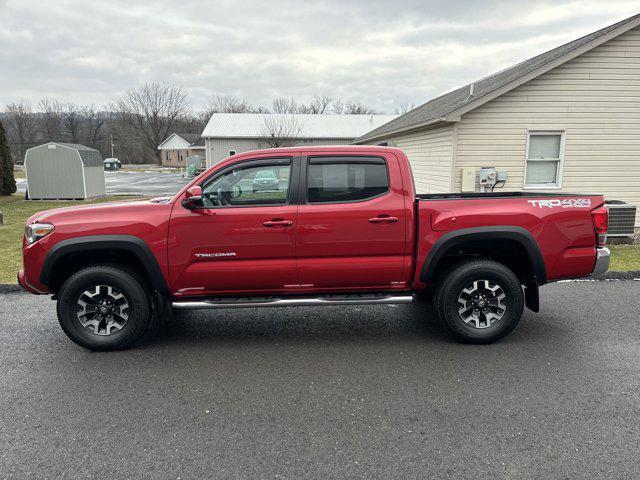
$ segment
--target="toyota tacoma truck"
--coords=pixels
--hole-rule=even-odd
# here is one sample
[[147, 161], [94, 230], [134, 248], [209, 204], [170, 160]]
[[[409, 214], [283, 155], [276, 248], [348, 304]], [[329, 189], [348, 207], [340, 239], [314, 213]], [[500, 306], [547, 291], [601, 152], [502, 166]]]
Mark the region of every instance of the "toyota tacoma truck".
[[[21, 287], [34, 294], [52, 294], [61, 327], [73, 342], [91, 350], [115, 350], [133, 345], [151, 326], [167, 319], [174, 309], [221, 309], [251, 307], [307, 306], [410, 303], [418, 299], [431, 299], [436, 316], [455, 339], [469, 343], [489, 343], [502, 338], [516, 327], [525, 309], [539, 310], [539, 285], [606, 272], [610, 254], [605, 246], [608, 215], [603, 196], [535, 192], [416, 194], [409, 161], [400, 149], [374, 146], [273, 148], [237, 154], [208, 169], [173, 197], [62, 208], [37, 213], [27, 220], [23, 242], [24, 269], [17, 274]], [[269, 178], [269, 188], [256, 188], [256, 181]]]

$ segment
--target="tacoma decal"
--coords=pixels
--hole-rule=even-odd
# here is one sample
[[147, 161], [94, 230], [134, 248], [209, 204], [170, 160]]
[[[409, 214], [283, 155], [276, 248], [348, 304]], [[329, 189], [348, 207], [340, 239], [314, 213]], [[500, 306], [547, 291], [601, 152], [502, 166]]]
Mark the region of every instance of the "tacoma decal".
[[232, 257], [236, 256], [236, 252], [222, 252], [220, 253], [197, 253], [194, 255], [198, 258], [211, 258], [228, 257]]
[[587, 198], [581, 198], [575, 199], [551, 199], [529, 200], [528, 201], [532, 206], [542, 208], [591, 208], [591, 200]]

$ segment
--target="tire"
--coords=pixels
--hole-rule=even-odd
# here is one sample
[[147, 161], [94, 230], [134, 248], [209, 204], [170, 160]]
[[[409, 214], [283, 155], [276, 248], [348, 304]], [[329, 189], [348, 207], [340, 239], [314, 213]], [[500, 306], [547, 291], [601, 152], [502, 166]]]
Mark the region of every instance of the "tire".
[[73, 342], [86, 349], [97, 351], [110, 351], [128, 348], [141, 339], [147, 329], [151, 318], [150, 299], [144, 284], [131, 273], [115, 266], [107, 265], [99, 265], [82, 269], [68, 278], [58, 293], [57, 312], [59, 322], [64, 332]]
[[504, 265], [491, 260], [473, 260], [454, 267], [443, 276], [435, 294], [434, 301], [436, 312], [445, 330], [457, 340], [464, 343], [487, 344], [501, 339], [511, 332], [520, 321], [524, 307], [524, 296], [522, 286], [516, 275]]

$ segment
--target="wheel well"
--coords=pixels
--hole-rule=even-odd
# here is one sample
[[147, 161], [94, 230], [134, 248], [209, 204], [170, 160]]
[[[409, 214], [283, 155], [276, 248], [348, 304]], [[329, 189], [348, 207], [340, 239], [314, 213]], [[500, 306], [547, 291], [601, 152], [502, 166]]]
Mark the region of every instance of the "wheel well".
[[462, 242], [448, 248], [444, 251], [437, 264], [432, 271], [431, 280], [436, 282], [443, 273], [466, 260], [472, 259], [483, 258], [499, 262], [514, 272], [523, 284], [530, 283], [533, 272], [533, 265], [528, 251], [520, 242], [510, 239], [494, 239], [488, 240], [471, 239], [468, 241]]
[[48, 287], [53, 294], [57, 293], [64, 283], [69, 277], [83, 268], [100, 264], [107, 264], [119, 267], [131, 274], [143, 283], [144, 288], [148, 288], [151, 284], [150, 279], [144, 264], [133, 252], [123, 249], [99, 249], [74, 252], [69, 253], [57, 259], [51, 270], [51, 274]]

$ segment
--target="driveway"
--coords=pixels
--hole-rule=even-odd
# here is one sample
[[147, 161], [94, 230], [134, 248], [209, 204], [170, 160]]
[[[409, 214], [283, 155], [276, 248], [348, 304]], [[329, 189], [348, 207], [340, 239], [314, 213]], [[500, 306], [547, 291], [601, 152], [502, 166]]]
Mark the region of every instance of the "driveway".
[[166, 331], [137, 348], [117, 353], [92, 353], [75, 346], [63, 335], [55, 319], [55, 305], [48, 298], [12, 293], [0, 297], [0, 478], [292, 478], [631, 478], [637, 476], [637, 446], [640, 441], [640, 282], [565, 283], [543, 286], [541, 314], [527, 312], [517, 332], [490, 347], [453, 344], [429, 318], [429, 309], [422, 305], [272, 309], [182, 313]]
[[[107, 194], [111, 195], [115, 194], [150, 195], [172, 195], [178, 192], [183, 186], [187, 184], [190, 180], [179, 174], [154, 172], [134, 171], [128, 171], [110, 172], [105, 172], [105, 178]], [[18, 191], [24, 192], [27, 186], [26, 179], [18, 179], [17, 182]]]

